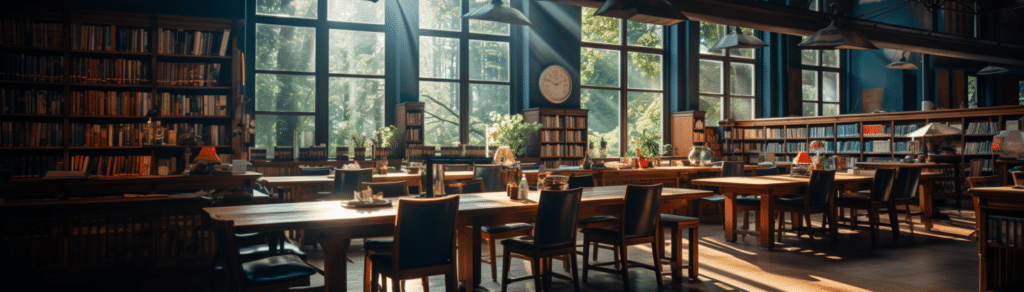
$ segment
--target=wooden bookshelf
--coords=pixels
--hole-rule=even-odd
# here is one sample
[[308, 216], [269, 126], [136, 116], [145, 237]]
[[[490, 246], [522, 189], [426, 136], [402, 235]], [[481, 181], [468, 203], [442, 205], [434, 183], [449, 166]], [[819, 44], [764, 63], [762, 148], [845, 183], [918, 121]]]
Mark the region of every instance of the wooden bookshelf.
[[672, 155], [686, 157], [694, 146], [706, 146], [707, 138], [707, 128], [704, 121], [705, 112], [701, 111], [684, 111], [671, 114], [671, 133]]
[[[421, 102], [406, 102], [396, 105], [396, 122], [397, 128], [401, 131], [402, 136], [399, 140], [399, 148], [396, 149], [397, 152], [403, 154], [405, 159], [420, 161], [424, 159], [423, 157], [428, 154], [424, 149], [424, 108], [425, 104]], [[428, 155], [434, 155], [433, 148]], [[393, 153], [392, 157], [397, 156]]]
[[[982, 166], [986, 172], [992, 171], [993, 159], [998, 158], [991, 153], [990, 146], [993, 136], [1006, 127], [1007, 123], [1020, 125], [1024, 112], [1024, 106], [999, 106], [982, 108], [846, 115], [822, 117], [777, 118], [737, 121], [724, 130], [733, 134], [731, 147], [725, 146], [725, 155], [740, 157], [749, 162], [767, 153], [773, 153], [778, 161], [789, 161], [797, 152], [808, 150], [807, 145], [813, 141], [824, 141], [827, 149], [821, 153], [845, 159], [844, 168], [851, 167], [857, 162], [883, 162], [903, 160], [906, 155], [916, 155], [923, 151], [924, 145], [920, 139], [912, 139], [904, 135], [933, 122], [944, 123], [961, 130], [963, 134], [937, 139], [945, 139], [956, 148], [957, 162], [967, 162], [977, 159], [989, 161]], [[761, 144], [760, 149], [746, 148], [743, 144]], [[934, 138], [928, 138], [931, 143]]]
[[530, 123], [542, 123], [541, 128], [527, 138], [527, 157], [537, 157], [544, 166], [550, 168], [557, 168], [562, 165], [576, 166], [581, 164], [586, 155], [588, 139], [587, 129], [588, 109], [571, 109], [531, 108], [523, 111], [524, 121]]
[[[0, 147], [10, 150], [0, 154], [0, 168], [13, 169], [15, 177], [39, 177], [49, 170], [81, 170], [132, 175], [156, 174], [157, 159], [183, 159], [184, 147], [177, 147], [177, 136], [190, 132], [202, 141], [193, 146], [193, 152], [204, 146], [217, 146], [219, 154], [234, 153], [235, 108], [238, 103], [240, 83], [235, 80], [241, 59], [235, 43], [244, 20], [168, 15], [79, 10], [61, 10], [26, 6], [25, 10], [10, 11], [0, 18], [0, 61], [7, 65], [0, 68]], [[148, 163], [110, 171], [75, 164], [72, 158], [81, 156], [123, 158], [148, 157]], [[146, 133], [149, 126], [159, 122], [166, 127], [164, 143], [154, 143]], [[180, 173], [188, 163], [179, 161], [170, 173]]]

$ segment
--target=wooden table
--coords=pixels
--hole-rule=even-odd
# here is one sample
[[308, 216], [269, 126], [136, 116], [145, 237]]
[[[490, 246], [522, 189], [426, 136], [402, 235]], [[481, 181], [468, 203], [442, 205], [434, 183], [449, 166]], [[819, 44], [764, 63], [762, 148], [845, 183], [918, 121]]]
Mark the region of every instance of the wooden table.
[[[550, 172], [562, 175], [593, 175], [595, 180], [595, 184], [599, 186], [624, 185], [627, 184], [648, 184], [661, 183], [667, 187], [685, 187], [686, 182], [695, 177], [697, 173], [702, 172], [720, 171], [722, 167], [704, 166], [665, 166], [663, 167], [646, 168], [618, 169], [605, 168], [599, 169], [566, 169], [526, 170], [524, 171], [530, 184], [535, 186], [537, 175], [541, 172]], [[745, 165], [745, 170], [751, 170], [764, 167], [771, 167], [767, 165]]]
[[[345, 256], [350, 238], [362, 236], [353, 232], [357, 227], [378, 224], [394, 224], [396, 206], [380, 208], [360, 209], [344, 208], [339, 201], [323, 201], [240, 206], [204, 208], [212, 220], [233, 220], [238, 233], [302, 229], [322, 229], [327, 235], [323, 242], [325, 253], [325, 291], [347, 291], [346, 282], [347, 271]], [[481, 249], [480, 226], [510, 222], [532, 222], [536, 216], [536, 203], [532, 201], [509, 201], [504, 191], [461, 195], [458, 226], [467, 226], [458, 230], [458, 246], [471, 248], [458, 248], [459, 278], [466, 282], [466, 287], [477, 287], [480, 282], [480, 269]], [[625, 186], [585, 188], [578, 216], [582, 218], [600, 214], [617, 215], [621, 213], [622, 198]], [[710, 191], [673, 188], [664, 188], [662, 195], [662, 210], [671, 209], [685, 201], [712, 195]], [[530, 199], [537, 200], [539, 192], [531, 192]]]
[[[774, 244], [770, 237], [774, 227], [771, 223], [773, 210], [771, 203], [775, 197], [793, 195], [804, 195], [809, 181], [809, 177], [797, 177], [786, 175], [774, 175], [755, 177], [726, 177], [697, 179], [690, 182], [695, 185], [710, 186], [718, 187], [721, 194], [725, 196], [725, 220], [724, 227], [726, 240], [735, 241], [736, 230], [735, 213], [735, 200], [737, 194], [747, 194], [761, 196], [761, 205], [756, 229], [759, 236], [759, 242], [761, 246], [771, 248]], [[834, 182], [834, 191], [867, 189], [874, 176], [837, 173]], [[925, 185], [931, 185], [930, 180], [941, 174], [930, 172], [922, 174], [921, 178], [919, 196], [922, 206], [922, 221], [927, 228], [931, 229], [931, 212], [926, 211], [925, 202], [931, 202], [930, 187], [926, 189]], [[832, 224], [830, 230], [835, 241], [837, 232], [836, 224]], [[829, 212], [830, 222], [836, 222], [835, 212]], [[833, 205], [835, 197], [830, 200], [829, 210], [836, 210]]]
[[921, 163], [899, 162], [858, 162], [854, 165], [861, 169], [884, 169], [907, 168], [939, 169], [944, 168], [951, 168], [956, 166], [952, 163], [939, 163], [931, 162]]
[[[298, 194], [298, 196], [286, 201], [302, 201], [305, 193], [304, 187], [321, 187], [334, 185], [334, 177], [319, 175], [321, 176], [286, 176], [264, 177], [259, 180], [267, 189], [272, 191], [278, 187], [287, 187], [292, 189], [292, 194]], [[415, 174], [410, 174], [402, 172], [392, 172], [385, 175], [373, 175], [373, 182], [382, 182], [405, 181], [407, 186], [421, 186], [421, 182], [422, 172]], [[467, 179], [472, 178], [473, 171], [450, 171], [445, 173], [446, 179], [450, 180]]]
[[[1002, 223], [1003, 231], [1016, 229], [1016, 234], [1019, 238], [1022, 227], [1020, 223], [1011, 223], [1009, 218], [1024, 219], [1024, 189], [1017, 189], [1010, 186], [1002, 186], [998, 187], [982, 187], [969, 189], [975, 206], [978, 249], [979, 259], [979, 291], [987, 291], [1013, 285], [1020, 285], [1022, 281], [1019, 271], [1021, 266], [1024, 262], [1024, 249], [1021, 245], [1012, 246], [1005, 242], [999, 242], [999, 235], [989, 234], [994, 229], [999, 229], [998, 225], [990, 228], [989, 224], [996, 222]], [[991, 215], [999, 216], [994, 219]]]

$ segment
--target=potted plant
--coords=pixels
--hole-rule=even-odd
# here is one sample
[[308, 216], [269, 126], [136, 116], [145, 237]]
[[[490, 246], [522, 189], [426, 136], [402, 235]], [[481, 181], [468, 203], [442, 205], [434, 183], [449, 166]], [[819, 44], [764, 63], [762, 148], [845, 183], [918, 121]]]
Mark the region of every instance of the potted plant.
[[374, 152], [374, 159], [381, 159], [376, 164], [377, 168], [381, 174], [387, 174], [388, 158], [398, 146], [397, 139], [401, 132], [393, 125], [379, 127], [373, 134]]
[[642, 168], [650, 167], [653, 160], [660, 156], [659, 145], [660, 135], [656, 135], [648, 131], [636, 132], [633, 137], [636, 147], [636, 156], [638, 159], [638, 166]]
[[526, 153], [526, 138], [530, 133], [535, 132], [541, 128], [541, 123], [528, 123], [523, 121], [523, 116], [519, 114], [511, 115], [501, 115], [491, 111], [491, 119], [497, 122], [492, 125], [493, 131], [489, 137], [491, 140], [492, 145], [508, 146], [516, 156], [521, 156]]
[[366, 140], [366, 135], [352, 135], [351, 137], [353, 141], [353, 152], [354, 160], [365, 160], [365, 156], [366, 150], [365, 146]]
[[599, 158], [606, 158], [607, 156], [607, 140], [603, 137], [602, 136], [599, 142], [600, 145], [599, 150], [599, 154], [600, 152]]

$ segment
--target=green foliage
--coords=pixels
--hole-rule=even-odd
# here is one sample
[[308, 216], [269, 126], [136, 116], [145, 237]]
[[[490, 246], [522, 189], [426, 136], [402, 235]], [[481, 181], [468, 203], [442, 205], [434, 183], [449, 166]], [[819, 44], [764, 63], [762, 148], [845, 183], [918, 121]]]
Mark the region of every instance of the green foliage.
[[518, 156], [525, 154], [526, 150], [525, 143], [525, 139], [530, 133], [535, 132], [543, 126], [539, 123], [527, 123], [523, 121], [523, 116], [519, 114], [511, 115], [501, 115], [492, 112], [490, 115], [492, 120], [498, 121], [490, 127], [493, 128], [490, 137], [493, 145], [508, 146]]
[[393, 152], [398, 145], [396, 142], [399, 136], [403, 132], [399, 130], [393, 125], [387, 125], [379, 128], [375, 131], [373, 135], [374, 145], [379, 148], [391, 150]]
[[659, 146], [660, 142], [660, 135], [657, 135], [650, 131], [641, 131], [633, 134], [631, 138], [634, 142], [634, 147], [631, 149], [630, 154], [637, 153], [636, 149], [639, 149], [639, 158], [651, 159], [660, 156]]
[[352, 135], [351, 138], [353, 141], [353, 147], [358, 148], [365, 148], [366, 139], [367, 139], [366, 135]]

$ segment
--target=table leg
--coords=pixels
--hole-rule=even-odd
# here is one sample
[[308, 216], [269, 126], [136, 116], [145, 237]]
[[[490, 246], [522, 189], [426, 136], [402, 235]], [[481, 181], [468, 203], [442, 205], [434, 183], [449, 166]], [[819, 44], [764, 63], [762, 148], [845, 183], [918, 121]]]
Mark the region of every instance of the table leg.
[[458, 253], [458, 269], [459, 280], [463, 282], [465, 287], [474, 287], [468, 291], [479, 290], [483, 290], [478, 286], [481, 281], [481, 246], [481, 224], [473, 222], [465, 222], [458, 225], [463, 227], [459, 229], [457, 254]]
[[724, 229], [725, 239], [731, 242], [735, 242], [736, 238], [735, 233], [735, 229], [736, 225], [735, 218], [736, 215], [735, 210], [735, 193], [731, 192], [722, 191], [723, 196], [725, 197], [724, 202]]
[[919, 190], [920, 208], [922, 213], [921, 220], [926, 230], [932, 230], [932, 222], [931, 220], [933, 212], [933, 207], [932, 192], [933, 186], [932, 182], [926, 182], [921, 184]]
[[771, 207], [771, 196], [762, 194], [760, 202], [760, 209], [758, 213], [757, 231], [759, 232], [759, 242], [762, 247], [772, 248], [774, 243], [772, 237], [774, 224], [772, 224], [773, 219]]
[[347, 286], [347, 266], [346, 253], [349, 247], [351, 236], [351, 228], [341, 228], [327, 231], [327, 238], [322, 242], [324, 250], [324, 291], [348, 291]]
[[[472, 225], [471, 239], [472, 243], [472, 259], [471, 263], [472, 271], [472, 282], [467, 282], [467, 287], [473, 287], [475, 291], [481, 282], [481, 266], [482, 250], [481, 246], [482, 242], [481, 235], [481, 224], [474, 221]], [[498, 244], [492, 241], [490, 244]], [[507, 258], [502, 260], [508, 260]]]
[[837, 243], [838, 237], [838, 226], [835, 202], [838, 196], [838, 192], [833, 192], [830, 194], [831, 198], [829, 199], [828, 208], [825, 213], [825, 216], [828, 216], [829, 228], [832, 243]]

